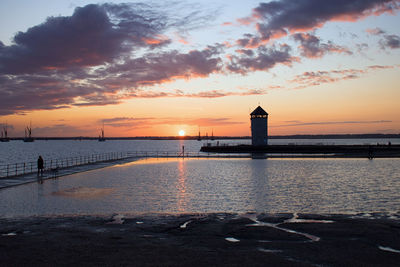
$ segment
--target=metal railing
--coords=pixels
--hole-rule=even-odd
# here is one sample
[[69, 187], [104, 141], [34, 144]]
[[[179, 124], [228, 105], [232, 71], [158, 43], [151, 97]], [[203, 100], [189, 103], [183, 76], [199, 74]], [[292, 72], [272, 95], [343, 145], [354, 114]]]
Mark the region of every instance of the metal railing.
[[[113, 152], [80, 156], [70, 157], [59, 159], [44, 159], [44, 171], [49, 171], [62, 169], [104, 162], [121, 160], [131, 158], [178, 158], [176, 157], [190, 158], [248, 158], [251, 154], [227, 154], [215, 153], [193, 152], [167, 151], [133, 151], [129, 152]], [[0, 165], [0, 178], [5, 178], [35, 173], [37, 172], [37, 161], [31, 161], [29, 162], [6, 164]]]
[[[60, 159], [48, 159], [44, 160], [44, 171], [73, 167], [90, 164], [102, 162], [113, 161], [123, 159], [128, 157], [127, 152], [111, 152], [107, 153], [95, 154], [90, 155], [82, 156], [69, 157]], [[3, 178], [17, 176], [34, 173], [37, 172], [37, 162], [35, 161], [28, 162], [7, 164], [0, 165], [0, 178]]]
[[[44, 160], [44, 171], [53, 171], [61, 169], [70, 168], [85, 165], [122, 160], [132, 158], [263, 158], [267, 157], [276, 158], [282, 157], [286, 158], [307, 157], [329, 157], [333, 155], [329, 154], [308, 155], [304, 154], [277, 154], [271, 155], [267, 153], [254, 153], [256, 154], [248, 153], [223, 153], [201, 152], [162, 151], [132, 151], [130, 152], [114, 152], [95, 154], [84, 156], [78, 156], [59, 159], [48, 159]], [[0, 178], [5, 178], [18, 176], [35, 173], [37, 172], [37, 161], [32, 161], [30, 162], [6, 164], [0, 165]]]

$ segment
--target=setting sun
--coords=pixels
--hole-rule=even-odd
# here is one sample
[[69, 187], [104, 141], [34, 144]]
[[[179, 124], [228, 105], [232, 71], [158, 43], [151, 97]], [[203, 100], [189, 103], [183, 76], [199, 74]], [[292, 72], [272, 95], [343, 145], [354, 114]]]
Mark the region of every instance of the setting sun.
[[184, 130], [180, 130], [179, 132], [179, 136], [185, 136], [185, 131]]

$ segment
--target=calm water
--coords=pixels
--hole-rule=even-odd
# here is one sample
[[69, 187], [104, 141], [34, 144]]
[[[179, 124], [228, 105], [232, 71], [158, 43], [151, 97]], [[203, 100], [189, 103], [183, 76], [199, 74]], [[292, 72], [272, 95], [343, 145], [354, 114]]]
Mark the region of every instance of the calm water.
[[294, 212], [319, 213], [400, 212], [400, 159], [274, 159], [262, 160], [240, 159], [220, 159], [216, 160], [204, 159], [147, 159], [119, 166], [115, 166], [45, 181], [43, 184], [34, 183], [0, 190], [0, 217], [43, 215], [100, 214], [127, 213], [132, 214], [141, 213], [246, 212]]
[[[0, 142], [0, 165], [7, 164], [35, 161], [40, 154], [46, 159], [58, 159], [79, 156], [86, 156], [99, 153], [116, 152], [141, 151], [171, 151], [175, 152], [181, 150], [182, 146], [185, 146], [185, 151], [198, 152], [205, 141], [188, 140], [184, 141], [174, 140], [128, 140], [108, 140], [105, 142], [99, 142], [96, 140], [91, 140], [77, 141], [73, 140], [51, 141], [37, 140], [32, 143], [25, 143], [21, 141]], [[291, 143], [302, 144], [314, 144], [318, 143], [329, 144], [374, 144], [378, 143], [385, 144], [389, 141], [393, 144], [400, 144], [400, 139], [307, 139], [271, 139], [269, 144], [287, 144]], [[251, 140], [219, 140], [219, 144], [250, 144]], [[213, 141], [208, 141], [215, 144], [217, 140]]]

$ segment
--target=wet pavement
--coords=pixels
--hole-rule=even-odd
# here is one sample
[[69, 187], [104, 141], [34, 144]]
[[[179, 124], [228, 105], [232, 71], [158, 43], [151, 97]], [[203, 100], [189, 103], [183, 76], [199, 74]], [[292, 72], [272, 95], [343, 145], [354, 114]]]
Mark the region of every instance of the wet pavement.
[[74, 166], [62, 168], [55, 170], [48, 170], [44, 171], [43, 175], [38, 176], [36, 172], [22, 175], [6, 177], [0, 177], [0, 189], [19, 185], [28, 183], [37, 182], [41, 182], [45, 180], [64, 176], [96, 169], [98, 169], [119, 164], [131, 162], [140, 159], [139, 157], [128, 157], [130, 158], [125, 158], [117, 160], [99, 162], [88, 164]]
[[354, 216], [344, 215], [246, 214], [213, 213], [209, 214], [158, 215], [137, 215], [128, 217], [118, 214], [107, 217], [84, 216], [76, 217], [34, 217], [11, 219], [0, 219], [0, 258], [3, 266], [59, 266], [74, 265], [97, 266], [255, 266], [397, 266], [400, 261], [400, 223], [398, 213], [395, 217], [376, 216], [368, 218], [364, 215]]

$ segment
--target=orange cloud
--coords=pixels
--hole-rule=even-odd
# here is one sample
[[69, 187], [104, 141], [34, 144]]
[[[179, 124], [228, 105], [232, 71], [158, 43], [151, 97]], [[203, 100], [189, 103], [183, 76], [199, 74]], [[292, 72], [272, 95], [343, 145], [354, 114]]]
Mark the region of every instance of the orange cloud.
[[179, 42], [186, 45], [190, 44], [186, 39], [182, 38], [178, 39], [178, 41]]
[[231, 22], [225, 22], [220, 25], [222, 26], [231, 26], [234, 24]]
[[256, 28], [258, 35], [249, 37], [247, 33], [244, 38], [238, 40], [238, 45], [249, 48], [255, 48], [263, 45], [270, 40], [282, 38], [289, 33], [306, 32], [314, 29], [323, 27], [328, 21], [343, 21], [354, 22], [369, 16], [378, 16], [385, 13], [394, 14], [400, 7], [398, 0], [388, 0], [384, 1], [376, 0], [367, 1], [363, 0], [343, 1], [340, 4], [335, 1], [323, 1], [305, 0], [301, 1], [281, 0], [261, 4], [253, 10], [253, 14], [249, 17], [238, 19], [238, 22], [244, 25], [248, 25], [257, 21]]
[[328, 53], [342, 53], [353, 54], [347, 48], [342, 46], [336, 45], [329, 41], [328, 43], [321, 43], [318, 37], [308, 33], [297, 33], [292, 35], [293, 39], [300, 42], [299, 48], [302, 55], [308, 58], [319, 58]]
[[151, 45], [156, 46], [165, 44], [170, 42], [170, 40], [167, 36], [158, 34], [153, 37], [144, 37], [142, 38], [143, 42], [149, 45]]
[[326, 71], [304, 72], [303, 74], [295, 76], [296, 77], [288, 82], [297, 85], [294, 89], [299, 89], [309, 87], [316, 86], [327, 83], [334, 83], [343, 80], [356, 79], [363, 75], [368, 73], [372, 71], [383, 69], [388, 69], [395, 68], [392, 66], [384, 66], [375, 65], [367, 67], [366, 69], [354, 69], [336, 70]]
[[239, 25], [244, 25], [246, 26], [251, 24], [255, 22], [258, 18], [254, 16], [248, 16], [250, 17], [240, 18], [236, 20]]
[[133, 98], [131, 97], [140, 98], [160, 98], [167, 97], [174, 98], [178, 97], [197, 98], [215, 98], [233, 96], [263, 95], [267, 94], [267, 90], [263, 89], [248, 89], [244, 91], [229, 91], [217, 90], [203, 91], [195, 93], [185, 93], [180, 90], [176, 90], [172, 92], [168, 92], [143, 90], [137, 90], [127, 95], [127, 98]]

